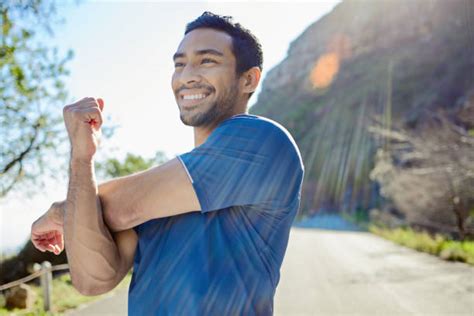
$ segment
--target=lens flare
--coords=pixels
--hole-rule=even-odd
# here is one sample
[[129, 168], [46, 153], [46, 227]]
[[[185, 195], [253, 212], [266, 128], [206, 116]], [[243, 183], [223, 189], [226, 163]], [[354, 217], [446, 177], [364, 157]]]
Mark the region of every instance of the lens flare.
[[317, 60], [316, 64], [311, 72], [310, 77], [311, 82], [314, 88], [323, 89], [329, 86], [332, 82], [339, 69], [340, 57], [335, 53], [329, 53], [323, 55]]

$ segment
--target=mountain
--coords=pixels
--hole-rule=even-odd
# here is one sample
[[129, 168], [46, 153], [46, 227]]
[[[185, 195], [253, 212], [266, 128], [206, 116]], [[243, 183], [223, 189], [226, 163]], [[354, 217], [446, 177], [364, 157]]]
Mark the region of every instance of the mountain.
[[[311, 25], [290, 44], [286, 58], [278, 65], [269, 71], [262, 84], [262, 90], [255, 105], [250, 109], [251, 113], [268, 117], [279, 122], [289, 129], [299, 146], [305, 166], [305, 179], [302, 198], [303, 213], [314, 213], [321, 210], [353, 212], [357, 210], [366, 210], [381, 203], [378, 185], [369, 179], [369, 174], [374, 165], [374, 155], [377, 148], [384, 145], [384, 139], [369, 133], [367, 127], [381, 121], [386, 128], [398, 125], [415, 130], [432, 112], [442, 109], [454, 114], [459, 113], [474, 93], [474, 2], [470, 0], [354, 0], [341, 2], [329, 13]], [[473, 128], [471, 121], [464, 119], [464, 128]]]

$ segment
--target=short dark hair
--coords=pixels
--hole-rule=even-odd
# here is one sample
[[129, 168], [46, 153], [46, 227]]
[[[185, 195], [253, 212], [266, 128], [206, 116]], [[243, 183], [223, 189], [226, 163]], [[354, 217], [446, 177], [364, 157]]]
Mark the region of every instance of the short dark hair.
[[[263, 68], [263, 54], [261, 45], [257, 38], [247, 29], [243, 27], [238, 23], [234, 23], [232, 16], [221, 16], [205, 10], [203, 14], [193, 21], [187, 24], [185, 32], [185, 35], [194, 30], [200, 28], [209, 28], [222, 31], [231, 36], [232, 40], [232, 51], [236, 59], [236, 75], [238, 76], [253, 67], [257, 66], [261, 71]], [[254, 93], [250, 93], [249, 98], [250, 96]]]

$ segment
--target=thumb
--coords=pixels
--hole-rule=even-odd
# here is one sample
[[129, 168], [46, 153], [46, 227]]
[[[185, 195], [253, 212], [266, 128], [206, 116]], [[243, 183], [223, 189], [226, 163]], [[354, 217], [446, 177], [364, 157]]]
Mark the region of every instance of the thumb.
[[102, 98], [98, 98], [97, 100], [100, 110], [103, 111], [104, 105], [104, 100]]

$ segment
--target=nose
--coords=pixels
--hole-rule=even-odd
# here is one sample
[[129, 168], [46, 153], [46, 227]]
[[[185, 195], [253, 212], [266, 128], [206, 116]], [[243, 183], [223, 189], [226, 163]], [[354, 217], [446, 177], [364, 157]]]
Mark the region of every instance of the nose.
[[201, 80], [201, 75], [196, 67], [192, 67], [194, 66], [190, 64], [186, 64], [180, 74], [180, 80], [182, 84], [186, 84], [200, 82]]

